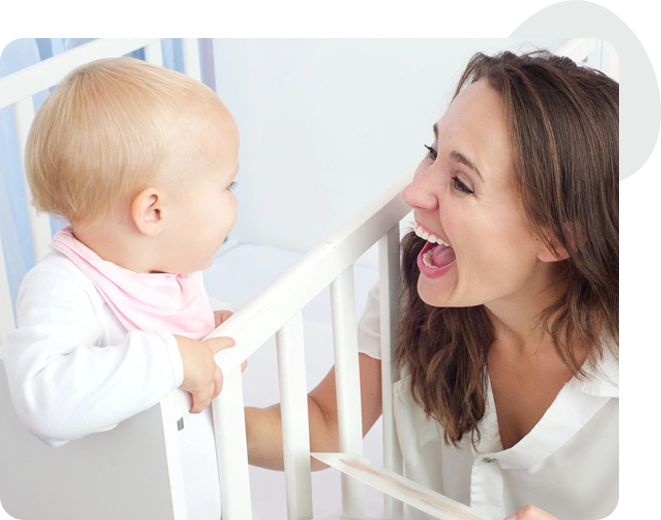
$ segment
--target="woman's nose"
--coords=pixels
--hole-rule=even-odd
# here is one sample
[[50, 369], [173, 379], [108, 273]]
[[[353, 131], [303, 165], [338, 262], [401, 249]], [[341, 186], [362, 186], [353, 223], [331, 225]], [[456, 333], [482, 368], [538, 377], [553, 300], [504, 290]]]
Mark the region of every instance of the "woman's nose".
[[434, 211], [438, 209], [438, 200], [434, 192], [429, 184], [429, 171], [417, 173], [412, 181], [402, 192], [402, 198], [407, 205], [414, 209], [429, 211]]

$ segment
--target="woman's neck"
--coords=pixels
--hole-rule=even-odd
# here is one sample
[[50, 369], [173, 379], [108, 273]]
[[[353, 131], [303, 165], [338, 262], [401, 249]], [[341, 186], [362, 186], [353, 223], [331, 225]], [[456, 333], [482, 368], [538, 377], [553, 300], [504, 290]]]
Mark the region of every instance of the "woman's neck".
[[560, 297], [565, 289], [563, 285], [554, 280], [553, 269], [547, 269], [540, 273], [516, 294], [485, 304], [485, 308], [494, 327], [496, 338], [496, 348], [504, 348], [513, 349], [521, 355], [530, 356], [536, 354], [542, 348], [553, 348], [553, 341], [545, 321], [540, 321], [540, 315], [555, 301]]

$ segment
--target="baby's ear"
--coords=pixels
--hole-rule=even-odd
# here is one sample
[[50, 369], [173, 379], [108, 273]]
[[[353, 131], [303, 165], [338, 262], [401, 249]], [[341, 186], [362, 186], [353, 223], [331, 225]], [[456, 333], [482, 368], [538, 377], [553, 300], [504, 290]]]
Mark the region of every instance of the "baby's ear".
[[[551, 246], [543, 240], [539, 239], [540, 248], [537, 256], [540, 261], [545, 262], [555, 262], [565, 260], [571, 256], [567, 248], [555, 234], [550, 232], [546, 235]], [[585, 227], [580, 222], [565, 222], [563, 225], [563, 231], [566, 245], [573, 251], [577, 251], [580, 246], [586, 242], [587, 238]]]
[[147, 236], [152, 237], [158, 236], [161, 232], [163, 228], [163, 218], [164, 214], [163, 201], [164, 194], [155, 188], [146, 188], [137, 195], [133, 200], [131, 206], [131, 215], [133, 222], [140, 233]]

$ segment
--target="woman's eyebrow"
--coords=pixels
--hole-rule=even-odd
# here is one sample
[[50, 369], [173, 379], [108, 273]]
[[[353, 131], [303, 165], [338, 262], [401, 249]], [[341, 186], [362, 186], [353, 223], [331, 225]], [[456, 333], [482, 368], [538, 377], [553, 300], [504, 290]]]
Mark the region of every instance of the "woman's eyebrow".
[[[452, 151], [449, 155], [451, 159], [464, 165], [475, 172], [482, 182], [485, 182], [479, 170], [471, 160], [461, 153], [456, 151]], [[434, 135], [436, 142], [438, 139], [438, 134], [437, 125], [436, 122], [433, 126]]]
[[453, 151], [449, 153], [450, 158], [466, 166], [477, 174], [481, 181], [484, 182], [484, 180], [477, 167], [466, 157], [462, 154], [456, 151]]

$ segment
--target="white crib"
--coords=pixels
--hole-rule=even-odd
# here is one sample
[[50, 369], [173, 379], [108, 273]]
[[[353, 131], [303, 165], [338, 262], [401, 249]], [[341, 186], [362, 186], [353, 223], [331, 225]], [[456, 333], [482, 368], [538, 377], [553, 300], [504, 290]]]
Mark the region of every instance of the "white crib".
[[[212, 334], [236, 338], [237, 347], [219, 353], [216, 358], [226, 378], [223, 391], [213, 404], [223, 516], [227, 520], [252, 519], [241, 371], [237, 368], [275, 334], [276, 339], [282, 415], [288, 519], [313, 519], [302, 308], [330, 285], [341, 454], [312, 454], [342, 472], [342, 518], [361, 518], [370, 512], [364, 509], [364, 483], [384, 492], [384, 517], [402, 518], [403, 502], [445, 520], [479, 519], [470, 509], [401, 478], [403, 464], [394, 424], [391, 390], [399, 375], [391, 361], [393, 341], [397, 333], [396, 303], [400, 287], [399, 255], [400, 221], [409, 211], [398, 196], [408, 181], [408, 175], [369, 204], [357, 216], [295, 264]], [[186, 519], [186, 509], [177, 435], [179, 420], [186, 414], [190, 403], [185, 393], [176, 389], [156, 407], [130, 419], [111, 431], [92, 435], [58, 449], [48, 448], [27, 432], [17, 420], [9, 398], [4, 370], [0, 372], [0, 499], [7, 512], [22, 520], [57, 519]], [[359, 394], [359, 378], [353, 264], [377, 241], [379, 250], [383, 417], [383, 469], [362, 459], [363, 445]], [[58, 83], [71, 69], [97, 58], [123, 55], [144, 47], [147, 61], [163, 64], [159, 39], [132, 39], [128, 40], [96, 40], [0, 80], [0, 108], [14, 105], [21, 157], [34, 113], [31, 96]], [[598, 39], [575, 39], [555, 52], [604, 68], [609, 67]], [[52, 238], [49, 219], [30, 208], [30, 219], [36, 259], [42, 259]], [[0, 333], [15, 326], [2, 248], [0, 243]], [[183, 44], [186, 73], [200, 79], [198, 40], [186, 39]]]

